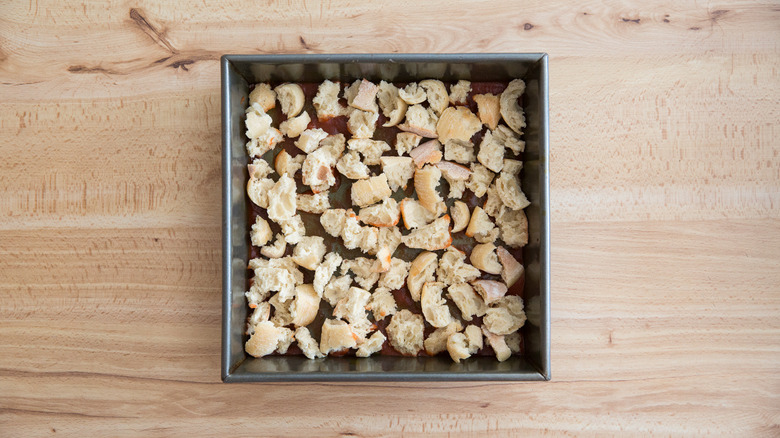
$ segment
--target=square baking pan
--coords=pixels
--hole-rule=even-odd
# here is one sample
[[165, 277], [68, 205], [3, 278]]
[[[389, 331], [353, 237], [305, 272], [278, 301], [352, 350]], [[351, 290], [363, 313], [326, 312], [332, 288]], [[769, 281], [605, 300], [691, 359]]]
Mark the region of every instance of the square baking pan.
[[[336, 381], [417, 381], [478, 380], [499, 381], [550, 380], [550, 264], [548, 80], [548, 59], [545, 53], [499, 54], [387, 54], [331, 55], [226, 55], [221, 58], [223, 162], [223, 273], [222, 378], [224, 382]], [[522, 101], [527, 121], [521, 185], [531, 204], [525, 209], [528, 219], [529, 243], [522, 250], [526, 278], [523, 293], [528, 321], [521, 330], [525, 352], [500, 363], [493, 357], [473, 357], [460, 363], [453, 363], [449, 357], [413, 357], [373, 356], [368, 358], [334, 357], [310, 360], [302, 356], [267, 356], [256, 360], [244, 352], [246, 318], [249, 310], [244, 294], [248, 287], [250, 272], [247, 268], [250, 251], [247, 216], [248, 198], [245, 192], [248, 179], [244, 119], [250, 85], [259, 82], [320, 82], [326, 79], [348, 83], [361, 78], [376, 82], [380, 80], [406, 82], [432, 78], [448, 82], [463, 79], [473, 81], [507, 81], [520, 77], [526, 81], [526, 92]]]

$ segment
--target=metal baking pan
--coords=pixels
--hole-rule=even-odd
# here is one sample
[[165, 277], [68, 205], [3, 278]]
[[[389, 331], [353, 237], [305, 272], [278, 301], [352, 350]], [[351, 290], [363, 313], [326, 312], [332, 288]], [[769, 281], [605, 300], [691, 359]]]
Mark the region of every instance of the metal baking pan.
[[[459, 380], [515, 381], [550, 380], [550, 264], [548, 59], [545, 53], [517, 54], [395, 54], [331, 55], [226, 55], [221, 58], [223, 193], [223, 267], [222, 378], [224, 382], [336, 381], [436, 381]], [[244, 296], [249, 278], [247, 267], [250, 250], [248, 234], [246, 184], [248, 180], [244, 114], [250, 84], [269, 81], [318, 82], [327, 79], [350, 82], [361, 78], [405, 82], [433, 78], [445, 81], [508, 81], [515, 78], [523, 78], [527, 85], [523, 103], [528, 125], [524, 134], [526, 145], [521, 185], [531, 204], [526, 210], [529, 224], [529, 244], [522, 249], [526, 277], [523, 293], [528, 321], [521, 331], [526, 352], [500, 363], [493, 357], [474, 357], [457, 365], [448, 357], [410, 357], [376, 356], [368, 358], [338, 357], [310, 360], [302, 356], [269, 356], [257, 360], [244, 352], [245, 329], [248, 307]]]

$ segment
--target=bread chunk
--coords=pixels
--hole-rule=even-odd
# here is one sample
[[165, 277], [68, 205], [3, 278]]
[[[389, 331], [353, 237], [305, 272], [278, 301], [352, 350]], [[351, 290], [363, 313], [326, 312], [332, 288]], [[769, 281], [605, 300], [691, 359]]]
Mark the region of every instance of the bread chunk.
[[382, 156], [380, 160], [382, 167], [382, 171], [387, 177], [389, 186], [393, 192], [399, 189], [399, 188], [406, 189], [408, 180], [414, 175], [414, 164], [412, 158], [408, 157], [396, 157]]
[[421, 297], [422, 288], [425, 283], [434, 281], [434, 273], [437, 267], [437, 255], [432, 252], [421, 252], [411, 263], [407, 280], [407, 286], [411, 296], [415, 301], [419, 302]]
[[518, 79], [511, 81], [500, 97], [500, 112], [504, 120], [511, 129], [518, 134], [522, 134], [522, 129], [526, 127], [526, 122], [524, 113], [518, 102], [518, 98], [525, 92], [525, 81]]
[[404, 308], [393, 316], [390, 323], [387, 328], [387, 331], [391, 345], [400, 353], [407, 356], [416, 356], [423, 347], [423, 339], [424, 325], [422, 315], [414, 314]]
[[447, 248], [452, 242], [452, 238], [449, 231], [450, 227], [450, 219], [449, 215], [444, 215], [430, 224], [421, 227], [402, 237], [402, 241], [407, 247], [412, 248], [425, 249], [431, 251]]
[[295, 117], [302, 111], [305, 101], [305, 96], [302, 89], [298, 84], [287, 83], [277, 86], [274, 90], [280, 103], [282, 112], [289, 118]]
[[448, 295], [460, 310], [462, 318], [466, 321], [470, 321], [475, 317], [486, 315], [487, 307], [482, 299], [474, 290], [472, 286], [466, 283], [459, 283], [448, 286]]
[[421, 296], [421, 308], [426, 320], [433, 326], [438, 328], [443, 327], [455, 321], [450, 312], [445, 300], [442, 296], [445, 284], [441, 282], [428, 282], [423, 285]]
[[321, 352], [326, 355], [333, 351], [337, 352], [356, 347], [357, 343], [354, 335], [349, 325], [344, 321], [336, 319], [326, 319], [322, 325], [320, 347]]
[[463, 141], [469, 141], [474, 134], [480, 131], [482, 125], [478, 118], [467, 107], [461, 106], [456, 107], [450, 107], [443, 111], [436, 125], [436, 130], [439, 140], [445, 143], [451, 139], [455, 139]]
[[319, 120], [324, 121], [340, 116], [344, 111], [339, 102], [340, 84], [329, 80], [325, 80], [319, 85], [317, 93], [313, 100], [313, 104]]
[[254, 89], [249, 94], [249, 105], [251, 106], [257, 103], [266, 112], [275, 107], [276, 105], [276, 93], [273, 91], [268, 83], [261, 83], [256, 85]]
[[387, 181], [386, 175], [379, 175], [381, 176], [372, 177], [366, 180], [359, 180], [354, 182], [351, 188], [351, 197], [353, 205], [361, 207], [365, 207], [388, 198], [392, 193]]
[[308, 359], [313, 359], [325, 357], [320, 350], [318, 343], [312, 336], [307, 327], [298, 327], [295, 332], [294, 335], [298, 345], [301, 350]]
[[464, 80], [459, 80], [456, 84], [452, 85], [450, 89], [449, 100], [452, 105], [465, 105], [467, 102], [468, 95], [471, 91], [471, 82]]
[[399, 156], [406, 154], [408, 154], [411, 150], [419, 145], [423, 137], [417, 134], [410, 132], [401, 132], [396, 135], [396, 142], [395, 147], [397, 152]]

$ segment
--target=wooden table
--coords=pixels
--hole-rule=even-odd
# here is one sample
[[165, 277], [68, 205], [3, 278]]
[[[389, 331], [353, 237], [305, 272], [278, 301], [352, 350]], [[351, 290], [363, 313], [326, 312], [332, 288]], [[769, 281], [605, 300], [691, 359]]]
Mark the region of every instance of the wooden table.
[[[108, 7], [97, 2], [13, 2], [0, 5], [0, 393], [0, 436], [78, 435], [319, 435], [474, 434], [673, 435], [780, 435], [780, 14], [778, 3], [667, 1], [643, 8], [643, 2], [548, 1], [484, 2], [468, 12], [445, 1], [373, 6], [360, 1], [243, 6], [237, 4], [164, 6], [130, 2]], [[550, 53], [553, 316], [553, 382], [527, 384], [221, 384], [219, 378], [220, 330], [220, 108], [219, 55], [228, 53], [377, 52], [461, 52], [545, 51]]]

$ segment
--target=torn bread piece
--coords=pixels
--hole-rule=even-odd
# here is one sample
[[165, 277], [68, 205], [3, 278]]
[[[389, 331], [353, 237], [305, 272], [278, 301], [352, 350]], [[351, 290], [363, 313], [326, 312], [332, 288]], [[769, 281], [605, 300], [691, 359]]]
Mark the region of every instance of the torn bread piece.
[[462, 231], [468, 226], [470, 219], [470, 212], [467, 204], [461, 201], [455, 201], [450, 208], [450, 214], [452, 218], [453, 222], [453, 228], [451, 232], [454, 233]]
[[312, 152], [318, 148], [320, 144], [320, 141], [328, 137], [328, 133], [318, 127], [313, 129], [307, 129], [300, 133], [298, 140], [295, 142], [295, 146], [307, 154]]
[[325, 255], [324, 259], [315, 270], [313, 283], [313, 287], [316, 293], [322, 298], [326, 285], [328, 285], [333, 275], [341, 264], [343, 260], [341, 256], [333, 251]]
[[[378, 235], [377, 248], [386, 247], [391, 254], [394, 254], [396, 249], [400, 245], [402, 236], [400, 230], [397, 226], [390, 227], [382, 227], [378, 229]], [[368, 252], [371, 254], [371, 251]]]
[[271, 245], [266, 245], [260, 248], [260, 253], [264, 256], [270, 258], [280, 258], [285, 254], [287, 242], [282, 234], [276, 234], [274, 243]]
[[471, 284], [477, 293], [479, 293], [485, 303], [489, 305], [494, 302], [504, 297], [507, 291], [507, 286], [503, 283], [498, 281], [481, 279], [471, 282]]
[[411, 263], [408, 276], [406, 280], [408, 289], [412, 298], [419, 303], [422, 290], [424, 283], [434, 281], [434, 273], [437, 267], [437, 255], [432, 252], [421, 252]]
[[300, 214], [297, 214], [287, 219], [277, 221], [281, 228], [282, 233], [287, 244], [296, 244], [307, 234]]
[[408, 157], [402, 157], [382, 156], [380, 160], [382, 167], [382, 171], [387, 177], [389, 185], [392, 191], [398, 190], [400, 188], [406, 189], [408, 180], [414, 175], [414, 164], [412, 158]]
[[452, 139], [444, 143], [444, 158], [445, 160], [457, 162], [463, 164], [469, 164], [474, 161], [476, 158], [474, 146], [470, 141], [464, 141]]
[[494, 181], [489, 187], [486, 193], [487, 196], [482, 208], [488, 215], [496, 219], [504, 205], [499, 195]]
[[463, 141], [469, 141], [474, 134], [481, 130], [482, 125], [478, 118], [467, 107], [461, 106], [456, 107], [448, 107], [441, 115], [436, 126], [436, 130], [439, 140], [445, 143], [451, 139], [455, 139]]
[[452, 85], [450, 89], [449, 100], [452, 105], [465, 105], [467, 102], [468, 95], [471, 91], [471, 82], [466, 80], [459, 80], [456, 84]]
[[473, 96], [473, 100], [477, 103], [478, 109], [478, 115], [480, 120], [483, 124], [487, 125], [490, 130], [495, 130], [501, 117], [500, 112], [499, 96], [488, 93]]
[[279, 142], [283, 140], [283, 135], [278, 129], [271, 127], [272, 120], [270, 116], [266, 114], [258, 104], [255, 104], [246, 109], [246, 125], [247, 129], [246, 134], [250, 140], [246, 144], [246, 148], [247, 152], [250, 157], [260, 157], [270, 150], [274, 149]]
[[348, 275], [344, 275], [337, 277], [335, 277], [327, 283], [324, 288], [323, 297], [331, 306], [334, 306], [344, 297], [351, 286], [353, 281], [352, 277]]
[[379, 105], [384, 116], [388, 119], [386, 123], [383, 124], [384, 127], [390, 127], [395, 126], [401, 122], [405, 116], [408, 105], [399, 95], [399, 89], [392, 84], [384, 81], [381, 81], [378, 87], [379, 89], [377, 94]]
[[494, 138], [492, 132], [488, 130], [485, 134], [480, 144], [480, 149], [477, 158], [480, 163], [493, 172], [497, 173], [501, 171], [503, 167], [505, 149], [503, 144]]
[[280, 124], [280, 130], [282, 134], [289, 138], [294, 138], [300, 136], [304, 132], [311, 121], [309, 114], [305, 110], [301, 114], [296, 117], [290, 118]]
[[400, 204], [400, 209], [405, 228], [410, 229], [418, 228], [429, 224], [445, 211], [446, 211], [446, 206], [444, 203], [440, 203], [437, 207], [436, 211], [432, 212], [427, 209], [418, 201], [412, 198], [405, 198]]
[[282, 112], [289, 118], [295, 117], [302, 111], [305, 101], [305, 95], [300, 85], [291, 83], [286, 83], [276, 87], [274, 90], [280, 103]]
[[295, 181], [290, 177], [286, 175], [282, 175], [272, 188], [268, 191], [268, 206], [267, 211], [269, 219], [279, 223], [284, 220], [289, 219], [296, 213], [297, 206], [296, 189]]
[[471, 170], [465, 166], [447, 161], [442, 161], [435, 164], [441, 171], [443, 176], [450, 186], [450, 189], [447, 197], [450, 198], [460, 199], [465, 191], [466, 183], [470, 177], [471, 173]]
[[380, 321], [386, 317], [395, 314], [398, 310], [394, 297], [389, 288], [379, 286], [375, 289], [368, 304], [367, 309], [371, 311], [375, 321]]
[[391, 321], [387, 328], [387, 332], [390, 343], [396, 351], [404, 355], [409, 356], [416, 356], [423, 347], [424, 324], [422, 315], [414, 314], [407, 309], [403, 309], [392, 316]]
[[499, 261], [502, 267], [501, 274], [502, 279], [507, 286], [510, 287], [520, 279], [524, 272], [524, 266], [518, 262], [513, 255], [503, 247], [498, 247], [496, 251], [498, 256]]
[[439, 119], [431, 108], [426, 108], [418, 104], [410, 106], [407, 110], [404, 123], [398, 126], [401, 130], [419, 135], [426, 138], [436, 138], [438, 135], [436, 129]]
[[436, 329], [424, 340], [424, 348], [427, 354], [431, 355], [435, 355], [444, 351], [447, 350], [447, 341], [450, 336], [462, 330], [462, 325], [457, 321], [453, 321], [445, 326]]
[[374, 260], [364, 257], [358, 257], [354, 259], [346, 259], [342, 262], [341, 269], [342, 275], [350, 271], [355, 274], [354, 280], [364, 289], [369, 290], [375, 285], [381, 274], [373, 270]]
[[270, 321], [278, 326], [284, 326], [292, 324], [292, 316], [290, 310], [290, 308], [293, 302], [294, 292], [292, 296], [284, 298], [281, 291], [270, 298], [268, 302], [273, 306], [273, 315]]
[[449, 231], [450, 227], [450, 217], [446, 214], [435, 220], [430, 224], [423, 226], [402, 237], [402, 241], [407, 247], [412, 248], [425, 249], [429, 251], [433, 251], [446, 248], [452, 244], [452, 238]]
[[521, 140], [511, 129], [504, 125], [498, 125], [493, 131], [493, 136], [507, 148], [511, 150], [515, 156], [516, 156], [523, 152], [525, 148], [525, 141]]
[[399, 289], [403, 286], [409, 272], [411, 265], [411, 263], [399, 258], [393, 257], [392, 256], [389, 269], [385, 272], [381, 274], [378, 286], [381, 288], [385, 288], [389, 290], [395, 290]]
[[439, 205], [444, 201], [439, 194], [437, 189], [439, 185], [441, 177], [441, 171], [435, 166], [427, 165], [420, 169], [416, 169], [414, 175], [414, 187], [420, 203], [424, 207], [431, 213], [437, 213], [439, 209]]
[[279, 175], [285, 174], [291, 177], [293, 177], [297, 171], [301, 169], [303, 163], [306, 157], [306, 154], [300, 154], [294, 157], [293, 157], [286, 151], [283, 149], [279, 151], [274, 159], [274, 168]]
[[318, 236], [305, 236], [307, 237], [302, 237], [294, 249], [292, 258], [295, 263], [304, 268], [311, 271], [315, 270], [321, 262], [326, 250], [323, 237]]
[[311, 284], [296, 285], [295, 296], [290, 307], [290, 314], [292, 318], [292, 324], [297, 327], [305, 326], [314, 321], [318, 312], [321, 298], [316, 292]]
[[468, 349], [470, 354], [474, 354], [484, 347], [483, 339], [483, 335], [482, 331], [479, 326], [473, 325], [468, 325], [463, 332], [466, 336], [468, 341]]
[[373, 137], [379, 115], [377, 112], [371, 112], [353, 109], [348, 116], [347, 127], [352, 136], [353, 139], [369, 139]]
[[399, 156], [409, 153], [411, 150], [419, 145], [423, 137], [417, 134], [410, 132], [401, 132], [396, 135], [396, 140], [395, 147], [397, 152]]
[[330, 208], [329, 195], [327, 191], [323, 192], [310, 194], [297, 194], [297, 210], [317, 214], [321, 214]]
[[265, 301], [254, 304], [254, 305], [250, 303], [249, 306], [254, 309], [251, 316], [248, 318], [247, 325], [247, 329], [246, 334], [250, 335], [254, 333], [254, 327], [258, 324], [263, 321], [269, 321], [270, 317], [270, 312], [271, 306], [268, 301]]
[[525, 82], [521, 79], [516, 79], [511, 81], [507, 87], [502, 93], [500, 97], [500, 112], [504, 120], [511, 129], [518, 134], [522, 134], [522, 129], [526, 127], [526, 122], [524, 113], [518, 102], [518, 100], [525, 90]]
[[271, 291], [269, 289], [262, 287], [264, 286], [261, 281], [256, 281], [253, 277], [250, 281], [251, 285], [249, 291], [245, 292], [245, 296], [247, 300], [248, 304], [250, 308], [257, 308], [271, 295]]
[[341, 318], [353, 324], [359, 324], [367, 318], [366, 308], [372, 295], [367, 290], [357, 287], [350, 287], [346, 295], [335, 305], [333, 312], [333, 317]]
[[482, 323], [489, 331], [498, 335], [507, 335], [516, 331], [522, 327], [526, 320], [522, 298], [515, 296], [505, 296], [490, 304]]
[[334, 173], [332, 168], [336, 165], [338, 157], [336, 157], [337, 149], [335, 150], [322, 146], [306, 156], [302, 168], [302, 183], [311, 187], [312, 191], [316, 193], [322, 192], [334, 185], [336, 181]]
[[348, 216], [347, 210], [341, 209], [329, 209], [322, 213], [320, 217], [320, 222], [326, 232], [333, 237], [337, 237], [341, 235], [345, 224], [345, 221]]
[[428, 163], [438, 163], [442, 159], [441, 145], [438, 140], [434, 139], [426, 142], [416, 147], [409, 152], [409, 154], [417, 168], [421, 168]]
[[[347, 99], [349, 106], [365, 111], [374, 112], [378, 112], [376, 98], [379, 88], [373, 83], [364, 79], [355, 82], [349, 87], [351, 89], [355, 87], [354, 95], [349, 93], [351, 98]], [[347, 94], [346, 89], [344, 94]]]
[[275, 326], [271, 321], [261, 321], [254, 328], [254, 332], [245, 344], [245, 351], [250, 355], [254, 357], [260, 357], [268, 355], [280, 349], [286, 341], [289, 334], [286, 332], [292, 333], [291, 329]]
[[284, 257], [277, 259], [251, 259], [249, 262], [249, 268], [253, 270], [255, 275], [252, 281], [253, 288], [249, 289], [261, 295], [271, 291], [279, 292], [277, 300], [284, 301], [291, 300], [294, 296], [294, 287], [299, 284], [303, 284], [303, 275], [297, 268], [297, 267], [290, 257]]
[[512, 353], [505, 341], [505, 337], [500, 335], [495, 334], [491, 332], [483, 325], [482, 331], [486, 338], [488, 343], [494, 351], [499, 362], [502, 362], [506, 360], [510, 357]]
[[478, 278], [481, 274], [477, 268], [465, 262], [466, 254], [451, 246], [447, 248], [439, 259], [436, 273], [438, 280], [449, 285], [469, 282]]
[[325, 357], [325, 356], [320, 350], [318, 343], [312, 336], [307, 327], [298, 327], [294, 333], [295, 340], [296, 340], [299, 347], [305, 356], [309, 359], [313, 359]]
[[313, 100], [313, 104], [319, 120], [324, 121], [340, 116], [344, 111], [339, 102], [340, 83], [326, 80], [319, 85], [317, 93]]
[[379, 140], [354, 138], [347, 141], [347, 148], [352, 151], [360, 152], [364, 158], [363, 162], [367, 165], [379, 165], [381, 157], [384, 151], [388, 151], [392, 148], [386, 142]]
[[326, 319], [322, 325], [320, 347], [322, 354], [326, 355], [333, 351], [338, 352], [357, 347], [357, 337], [347, 323], [338, 319]]
[[394, 226], [399, 222], [400, 214], [400, 208], [396, 200], [392, 198], [386, 198], [381, 203], [372, 205], [367, 207], [361, 208], [358, 215], [359, 220], [363, 223], [377, 227], [389, 227]]
[[504, 206], [497, 217], [496, 222], [500, 230], [500, 238], [506, 245], [515, 248], [525, 246], [528, 242], [528, 224], [526, 215], [523, 210], [512, 210]]
[[255, 224], [252, 225], [250, 233], [250, 241], [253, 246], [261, 247], [265, 245], [269, 242], [273, 235], [270, 226], [267, 221], [260, 216], [257, 216], [256, 219]]
[[470, 260], [473, 265], [479, 269], [490, 274], [497, 275], [501, 273], [502, 267], [498, 260], [497, 255], [495, 251], [496, 247], [491, 243], [475, 244], [470, 256]]
[[275, 107], [276, 105], [276, 93], [273, 91], [268, 83], [260, 83], [255, 85], [254, 89], [249, 94], [249, 105], [251, 106], [257, 103], [266, 112]]
[[442, 282], [428, 282], [423, 285], [421, 296], [421, 306], [423, 314], [428, 323], [437, 328], [443, 327], [455, 321], [450, 312], [446, 300], [441, 296], [446, 284]]
[[370, 171], [367, 165], [361, 161], [359, 153], [355, 151], [351, 151], [344, 154], [337, 163], [336, 167], [339, 172], [346, 177], [353, 180], [366, 179], [370, 177]]
[[521, 189], [517, 176], [507, 172], [502, 172], [496, 180], [496, 188], [501, 199], [506, 206], [513, 210], [520, 210], [530, 205], [530, 203]]
[[498, 236], [499, 232], [486, 212], [481, 207], [476, 206], [472, 212], [469, 224], [465, 232], [466, 236], [476, 238], [474, 239], [481, 243], [491, 243], [495, 241]]
[[386, 199], [393, 193], [388, 184], [386, 175], [383, 174], [369, 179], [355, 181], [352, 185], [350, 192], [353, 205], [364, 207]]
[[416, 83], [412, 81], [412, 83], [407, 84], [404, 88], [399, 90], [399, 95], [403, 101], [410, 105], [420, 104], [426, 100], [427, 96], [425, 90]]
[[481, 164], [475, 163], [471, 163], [471, 167], [472, 173], [470, 178], [466, 185], [477, 197], [481, 197], [485, 195], [490, 184], [494, 178], [495, 174]]
[[455, 304], [461, 312], [461, 317], [466, 321], [471, 321], [475, 317], [479, 317], [485, 315], [487, 307], [482, 299], [474, 290], [472, 286], [466, 283], [452, 284], [448, 289], [448, 296]]
[[445, 343], [445, 347], [454, 362], [458, 363], [462, 360], [469, 358], [471, 355], [468, 348], [468, 341], [465, 334], [461, 333], [453, 333], [452, 335], [448, 336]]
[[350, 210], [345, 219], [343, 228], [340, 235], [347, 249], [354, 249], [358, 248], [365, 253], [375, 253], [379, 237], [378, 228], [370, 226], [361, 226], [356, 215]]
[[250, 139], [256, 139], [261, 137], [267, 133], [271, 128], [273, 121], [271, 117], [264, 111], [260, 105], [250, 105], [245, 111], [246, 117], [245, 121], [246, 131], [246, 136]]
[[375, 353], [380, 351], [386, 339], [386, 337], [380, 331], [376, 331], [364, 342], [358, 347], [356, 354], [357, 357], [368, 357]]
[[389, 248], [385, 246], [382, 246], [378, 248], [376, 255], [376, 261], [373, 268], [372, 268], [375, 272], [384, 273], [388, 271], [391, 265], [391, 258], [392, 254]]
[[429, 107], [433, 109], [437, 116], [440, 116], [444, 110], [448, 107], [449, 101], [449, 97], [444, 83], [438, 80], [432, 79], [427, 79], [419, 82], [420, 87], [425, 90], [427, 100], [429, 104]]

